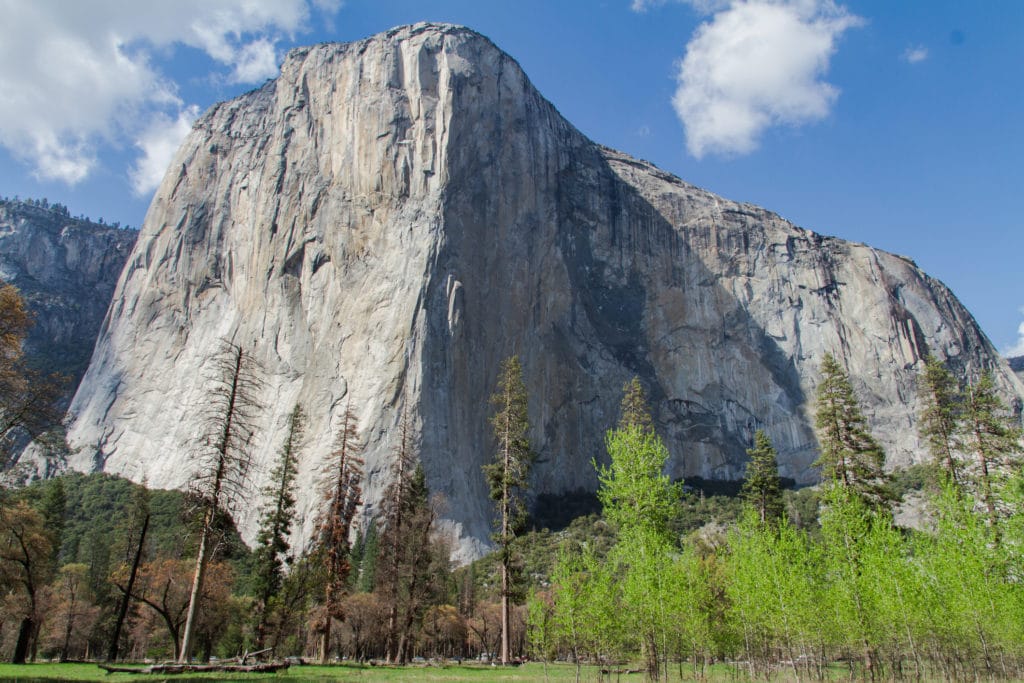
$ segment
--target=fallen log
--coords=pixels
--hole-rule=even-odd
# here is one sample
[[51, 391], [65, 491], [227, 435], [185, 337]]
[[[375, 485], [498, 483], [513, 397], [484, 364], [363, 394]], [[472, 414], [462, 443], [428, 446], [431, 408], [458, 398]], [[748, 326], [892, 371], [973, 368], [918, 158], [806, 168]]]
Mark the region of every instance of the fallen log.
[[288, 662], [271, 662], [267, 663], [245, 664], [210, 664], [204, 665], [194, 664], [155, 664], [140, 668], [107, 665], [103, 664], [97, 665], [108, 673], [163, 674], [171, 675], [176, 674], [199, 672], [267, 673], [272, 673], [288, 669], [290, 665]]

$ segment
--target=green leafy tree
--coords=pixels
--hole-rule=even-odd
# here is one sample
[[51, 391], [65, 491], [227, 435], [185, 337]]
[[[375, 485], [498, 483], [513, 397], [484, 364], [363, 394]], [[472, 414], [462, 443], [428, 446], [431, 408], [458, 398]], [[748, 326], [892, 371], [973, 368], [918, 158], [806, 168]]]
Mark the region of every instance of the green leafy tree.
[[500, 555], [501, 587], [501, 633], [500, 656], [503, 665], [511, 661], [510, 643], [511, 629], [511, 599], [514, 589], [513, 569], [515, 540], [521, 532], [526, 518], [525, 497], [531, 467], [535, 458], [528, 439], [527, 393], [522, 377], [522, 368], [517, 356], [511, 356], [501, 363], [497, 390], [490, 399], [496, 410], [491, 421], [497, 443], [496, 457], [492, 463], [483, 466], [491, 498], [496, 503], [499, 527], [493, 538], [497, 544]]
[[959, 485], [961, 479], [960, 466], [956, 454], [962, 446], [960, 435], [960, 424], [962, 417], [962, 398], [956, 380], [943, 363], [930, 354], [925, 360], [925, 366], [921, 379], [919, 391], [923, 406], [918, 426], [921, 437], [925, 440], [936, 465], [954, 484]]
[[606, 448], [611, 460], [608, 466], [594, 464], [598, 471], [599, 486], [598, 497], [602, 505], [605, 518], [617, 527], [620, 540], [625, 536], [642, 531], [652, 531], [657, 537], [668, 539], [669, 523], [675, 514], [681, 494], [681, 485], [673, 483], [662, 471], [669, 456], [667, 448], [657, 435], [638, 426], [630, 426], [623, 429], [611, 430], [606, 436]]
[[781, 517], [784, 505], [782, 495], [776, 452], [770, 440], [763, 430], [756, 430], [754, 448], [746, 450], [750, 457], [741, 493], [744, 500], [756, 510], [762, 524], [772, 521], [776, 521]]
[[669, 453], [656, 433], [634, 423], [609, 432], [605, 438], [610, 461], [609, 466], [597, 466], [599, 483], [598, 497], [602, 504], [605, 518], [617, 527], [617, 541], [608, 558], [619, 580], [621, 599], [618, 617], [638, 641], [645, 656], [648, 676], [656, 681], [667, 655], [671, 616], [667, 609], [669, 593], [668, 574], [672, 541], [669, 529], [681, 496], [681, 485], [672, 483], [663, 472]]
[[886, 476], [884, 472], [884, 451], [868, 431], [866, 422], [847, 375], [832, 355], [828, 353], [823, 360], [821, 371], [822, 377], [817, 390], [816, 411], [816, 430], [821, 451], [815, 466], [820, 468], [825, 481], [834, 481], [860, 497], [871, 506], [877, 508], [883, 507], [891, 497], [886, 485]]
[[257, 649], [263, 648], [272, 599], [279, 591], [283, 581], [285, 560], [290, 549], [289, 538], [295, 515], [295, 480], [297, 473], [299, 449], [302, 442], [304, 429], [304, 417], [300, 406], [296, 406], [291, 414], [287, 436], [280, 450], [278, 462], [271, 474], [271, 482], [264, 490], [264, 496], [268, 503], [264, 509], [257, 538], [254, 556], [253, 587], [258, 601], [257, 605], [256, 642]]

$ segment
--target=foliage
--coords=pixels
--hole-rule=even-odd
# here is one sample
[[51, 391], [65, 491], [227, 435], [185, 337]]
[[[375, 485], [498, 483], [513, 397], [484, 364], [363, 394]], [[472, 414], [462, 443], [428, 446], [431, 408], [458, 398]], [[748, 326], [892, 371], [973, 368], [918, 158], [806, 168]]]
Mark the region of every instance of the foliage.
[[868, 431], [867, 424], [847, 375], [832, 355], [826, 355], [822, 363], [821, 378], [817, 391], [815, 423], [821, 452], [815, 466], [821, 469], [823, 481], [834, 481], [858, 495], [868, 504], [876, 507], [886, 505], [892, 494], [887, 490], [884, 469], [884, 451]]
[[989, 523], [994, 529], [998, 529], [999, 517], [999, 489], [1002, 485], [1012, 464], [1011, 457], [1022, 451], [1022, 432], [997, 394], [992, 374], [985, 371], [978, 381], [967, 388], [963, 411], [963, 427], [965, 447], [973, 451], [976, 461], [969, 469], [971, 478], [980, 494], [981, 502], [987, 511]]
[[645, 432], [654, 432], [652, 417], [645, 393], [638, 377], [634, 376], [631, 381], [625, 384], [623, 388], [624, 395], [621, 404], [621, 413], [617, 429], [621, 430], [630, 427], [636, 427]]
[[263, 511], [253, 559], [253, 590], [258, 600], [258, 616], [256, 626], [256, 643], [258, 650], [262, 648], [271, 600], [279, 591], [283, 582], [285, 561], [292, 559], [286, 556], [291, 547], [288, 540], [295, 514], [296, 499], [294, 490], [298, 463], [298, 450], [303, 438], [303, 415], [300, 407], [296, 405], [291, 415], [286, 439], [280, 450], [278, 462], [271, 474], [271, 484], [262, 492], [268, 502]]
[[942, 362], [930, 354], [925, 360], [919, 391], [923, 407], [920, 416], [918, 427], [921, 436], [926, 442], [934, 463], [955, 484], [959, 484], [961, 480], [960, 465], [957, 454], [961, 448], [962, 442], [960, 433], [963, 407], [963, 399], [955, 378]]
[[776, 520], [782, 515], [783, 504], [776, 452], [764, 430], [756, 430], [754, 447], [746, 451], [750, 458], [748, 463], [741, 495], [747, 503], [755, 508], [762, 523]]
[[610, 457], [610, 466], [594, 464], [598, 471], [599, 495], [605, 518], [618, 528], [620, 537], [636, 533], [650, 532], [665, 539], [681, 495], [681, 485], [672, 483], [662, 471], [668, 458], [668, 451], [660, 437], [637, 426], [630, 426], [623, 429], [611, 430], [606, 437], [606, 447]]
[[502, 362], [496, 391], [490, 399], [496, 410], [491, 420], [497, 445], [495, 457], [492, 463], [483, 466], [491, 498], [496, 503], [499, 527], [493, 537], [501, 554], [501, 592], [502, 618], [500, 656], [503, 664], [510, 663], [510, 604], [515, 587], [514, 564], [514, 544], [526, 521], [525, 492], [529, 482], [529, 473], [535, 457], [528, 439], [527, 395], [522, 376], [522, 369], [517, 356], [511, 356]]
[[0, 283], [0, 473], [10, 470], [14, 465], [22, 447], [61, 423], [62, 411], [56, 406], [67, 379], [58, 374], [46, 375], [28, 366], [21, 348], [32, 322], [30, 314], [18, 289], [12, 285]]
[[318, 630], [320, 635], [319, 654], [321, 663], [328, 661], [331, 645], [332, 620], [344, 618], [343, 600], [347, 593], [351, 562], [349, 537], [355, 513], [362, 500], [363, 460], [358, 457], [362, 449], [357, 432], [357, 417], [348, 405], [341, 417], [341, 424], [335, 439], [335, 447], [326, 464], [322, 480], [323, 508], [318, 521], [318, 534], [314, 554], [322, 566], [322, 614], [318, 621]]

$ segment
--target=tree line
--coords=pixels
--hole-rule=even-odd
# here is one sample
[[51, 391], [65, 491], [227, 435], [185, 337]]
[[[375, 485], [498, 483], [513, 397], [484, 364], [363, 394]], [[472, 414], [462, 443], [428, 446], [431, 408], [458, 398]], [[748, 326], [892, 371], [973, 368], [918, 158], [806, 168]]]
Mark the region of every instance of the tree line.
[[1024, 481], [1017, 455], [1022, 447], [1018, 423], [999, 398], [989, 372], [962, 388], [939, 360], [928, 358], [922, 378], [921, 437], [928, 444], [934, 476], [928, 499], [926, 530], [901, 529], [893, 523], [893, 483], [883, 468], [884, 452], [869, 431], [849, 378], [836, 359], [826, 355], [817, 392], [816, 423], [822, 476], [820, 524], [811, 529], [798, 529], [784, 513], [775, 451], [764, 431], [755, 435], [742, 494], [747, 508], [739, 523], [713, 539], [672, 535], [670, 520], [678, 511], [679, 487], [661, 474], [669, 453], [651, 426], [637, 385], [628, 386], [621, 423], [606, 436], [610, 465], [598, 467], [604, 516], [615, 528], [615, 544], [603, 556], [585, 543], [564, 546], [548, 584], [533, 591], [529, 604], [530, 647], [540, 659], [559, 657], [610, 667], [640, 657], [650, 680], [668, 679], [671, 666], [699, 677], [710, 662], [739, 661], [753, 678], [786, 672], [796, 678], [826, 679], [837, 662], [863, 678], [1018, 678], [1024, 667], [1024, 592], [1021, 588]]
[[[739, 500], [697, 494], [663, 474], [669, 453], [656, 431], [639, 378], [626, 383], [619, 423], [605, 435], [606, 454], [594, 458], [601, 514], [578, 519], [562, 531], [529, 530], [530, 472], [536, 457], [529, 441], [528, 398], [517, 357], [502, 362], [492, 402], [493, 459], [482, 471], [495, 505], [494, 554], [466, 567], [452, 568], [450, 540], [437, 524], [445, 502], [428, 491], [406, 399], [400, 401], [389, 484], [374, 519], [362, 519], [362, 462], [357, 413], [350, 406], [336, 416], [332, 451], [319, 474], [319, 510], [308, 545], [293, 549], [297, 465], [308, 438], [303, 407], [295, 404], [263, 501], [255, 548], [245, 549], [231, 523], [249, 483], [259, 420], [262, 370], [247, 350], [227, 342], [209, 365], [200, 438], [189, 448], [197, 474], [186, 494], [152, 491], [104, 475], [42, 482], [0, 497], [0, 645], [15, 662], [44, 657], [193, 659], [264, 651], [271, 656], [297, 655], [324, 662], [340, 658], [406, 663], [415, 657], [569, 660], [613, 670], [639, 658], [651, 679], [700, 674], [713, 661], [738, 661], [755, 677], [785, 668], [798, 678], [824, 677], [837, 661], [868, 677], [1017, 676], [1022, 669], [1021, 516], [1020, 432], [986, 372], [962, 388], [940, 362], [929, 357], [920, 381], [924, 409], [918, 422], [931, 459], [925, 531], [898, 528], [891, 513], [899, 493], [843, 367], [832, 355], [823, 360], [816, 398], [816, 425], [823, 485], [818, 490], [784, 491], [772, 442], [763, 430], [755, 434]], [[19, 326], [9, 335], [8, 371], [18, 375]], [[93, 506], [100, 508], [88, 533], [74, 520]], [[103, 507], [81, 491], [118, 491]], [[0, 322], [17, 295], [0, 289]], [[726, 522], [694, 530], [694, 516]]]

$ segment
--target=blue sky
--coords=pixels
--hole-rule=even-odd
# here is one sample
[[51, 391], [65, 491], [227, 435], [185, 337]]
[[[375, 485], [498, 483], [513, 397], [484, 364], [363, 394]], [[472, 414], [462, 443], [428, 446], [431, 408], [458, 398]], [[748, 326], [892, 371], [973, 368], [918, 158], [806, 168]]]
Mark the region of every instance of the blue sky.
[[805, 227], [906, 255], [954, 289], [1001, 351], [1024, 354], [1024, 287], [1021, 282], [1024, 236], [1019, 202], [1024, 192], [1024, 2], [772, 0], [522, 0], [516, 2], [392, 0], [178, 0], [172, 3], [142, 3], [135, 0], [0, 0], [4, 23], [0, 28], [0, 194], [61, 201], [74, 213], [139, 226], [166, 161], [196, 115], [213, 104], [261, 84], [291, 46], [330, 40], [350, 41], [405, 23], [427, 20], [463, 23], [487, 35], [518, 60], [540, 92], [591, 139], [644, 159], [723, 196], [764, 206]]

